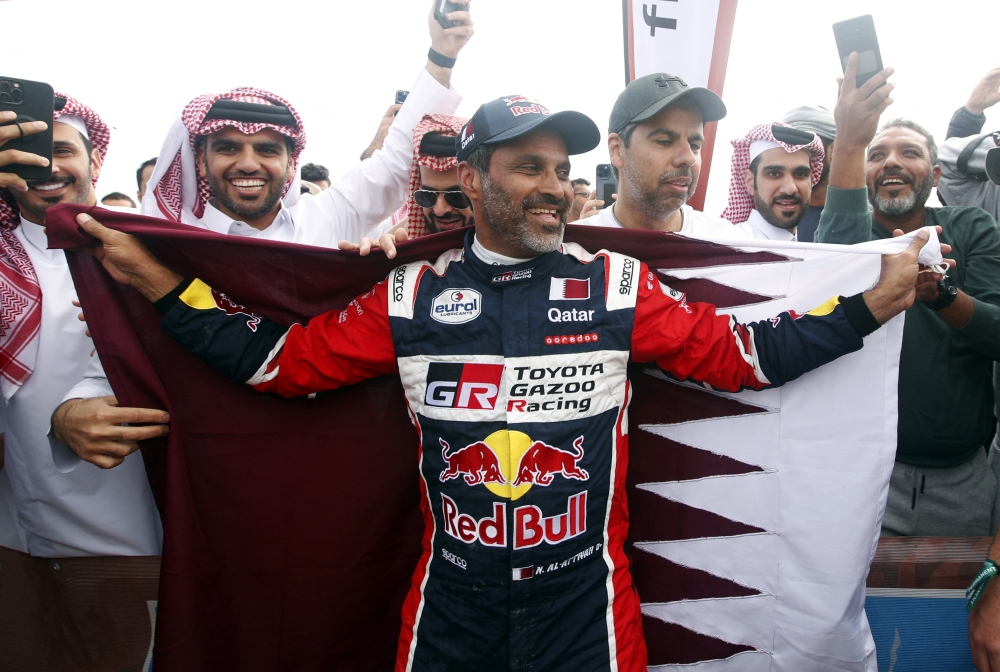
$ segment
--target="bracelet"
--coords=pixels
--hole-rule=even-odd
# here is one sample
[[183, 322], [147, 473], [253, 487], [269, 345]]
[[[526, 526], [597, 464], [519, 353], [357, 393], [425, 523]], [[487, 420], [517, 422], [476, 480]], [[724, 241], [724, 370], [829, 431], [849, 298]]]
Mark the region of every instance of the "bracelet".
[[967, 601], [966, 608], [967, 612], [971, 612], [977, 602], [980, 598], [990, 580], [1000, 571], [1000, 567], [992, 559], [987, 559], [984, 563], [983, 567], [974, 579], [966, 592], [966, 597]]
[[453, 68], [456, 63], [456, 58], [450, 58], [438, 52], [431, 48], [428, 53], [428, 59], [433, 63], [443, 68]]

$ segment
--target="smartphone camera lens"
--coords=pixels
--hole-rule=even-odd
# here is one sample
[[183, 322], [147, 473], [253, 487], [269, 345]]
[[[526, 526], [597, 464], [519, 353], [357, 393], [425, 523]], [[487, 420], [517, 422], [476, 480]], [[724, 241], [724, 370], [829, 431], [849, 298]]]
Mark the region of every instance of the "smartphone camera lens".
[[22, 91], [18, 89], [14, 89], [11, 93], [11, 96], [14, 102], [21, 102], [23, 95]]
[[12, 102], [11, 95], [7, 92], [0, 92], [0, 102], [7, 103], [8, 103]]
[[11, 83], [7, 81], [3, 80], [1, 81], [0, 82], [0, 92], [9, 92], [11, 89]]

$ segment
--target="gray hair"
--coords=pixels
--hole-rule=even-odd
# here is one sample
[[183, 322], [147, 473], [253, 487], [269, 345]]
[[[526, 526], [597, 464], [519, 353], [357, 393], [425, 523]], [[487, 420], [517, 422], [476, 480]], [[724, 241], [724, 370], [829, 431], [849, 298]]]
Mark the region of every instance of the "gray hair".
[[932, 134], [926, 128], [911, 120], [903, 118], [896, 118], [886, 122], [879, 131], [880, 134], [891, 128], [900, 127], [910, 129], [923, 136], [927, 143], [931, 165], [934, 166], [938, 164], [938, 149]]

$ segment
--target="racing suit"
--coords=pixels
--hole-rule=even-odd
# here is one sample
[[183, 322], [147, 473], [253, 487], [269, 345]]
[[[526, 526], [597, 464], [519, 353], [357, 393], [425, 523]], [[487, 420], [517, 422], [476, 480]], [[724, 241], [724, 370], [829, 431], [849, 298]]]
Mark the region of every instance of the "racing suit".
[[809, 314], [784, 313], [770, 320], [744, 326], [662, 284], [639, 260], [604, 251], [593, 256], [575, 243], [516, 266], [489, 266], [474, 256], [471, 231], [464, 249], [449, 250], [434, 263], [418, 262], [398, 267], [385, 280], [341, 310], [328, 312], [289, 329], [259, 317], [198, 280], [186, 281], [157, 303], [166, 333], [234, 380], [283, 396], [307, 395], [389, 373], [399, 373], [418, 438], [424, 532], [422, 552], [403, 609], [396, 670], [646, 670], [646, 655], [639, 604], [624, 548], [628, 530], [626, 491], [629, 384], [626, 369], [630, 356], [637, 362], [652, 362], [681, 379], [694, 378], [726, 391], [779, 385], [861, 346], [863, 337], [879, 326], [860, 296], [832, 299]]

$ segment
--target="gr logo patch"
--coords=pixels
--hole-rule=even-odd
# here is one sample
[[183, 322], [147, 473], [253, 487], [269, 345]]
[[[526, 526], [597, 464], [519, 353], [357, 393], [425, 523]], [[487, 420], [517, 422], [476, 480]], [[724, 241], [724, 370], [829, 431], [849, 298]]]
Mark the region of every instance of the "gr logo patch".
[[431, 362], [428, 368], [424, 402], [429, 406], [478, 410], [494, 410], [500, 388], [504, 368], [504, 364], [484, 363], [451, 363]]

